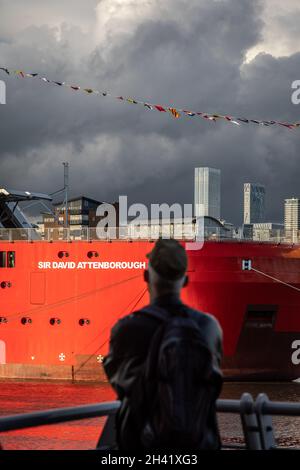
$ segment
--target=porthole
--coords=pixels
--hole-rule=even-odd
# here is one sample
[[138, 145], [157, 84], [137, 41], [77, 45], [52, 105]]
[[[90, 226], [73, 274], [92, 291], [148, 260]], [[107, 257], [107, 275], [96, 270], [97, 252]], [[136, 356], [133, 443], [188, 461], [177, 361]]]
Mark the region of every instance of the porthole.
[[56, 324], [58, 325], [61, 324], [61, 320], [58, 318], [51, 318], [49, 321], [50, 325], [52, 325], [52, 326]]
[[99, 253], [95, 251], [90, 251], [87, 253], [87, 257], [90, 258], [95, 257], [99, 257]]
[[10, 281], [3, 281], [0, 283], [0, 287], [4, 289], [5, 288], [7, 287], [10, 288], [12, 284], [11, 283]]
[[26, 324], [30, 324], [32, 323], [32, 319], [29, 317], [22, 317], [21, 322], [21, 324], [26, 325]]

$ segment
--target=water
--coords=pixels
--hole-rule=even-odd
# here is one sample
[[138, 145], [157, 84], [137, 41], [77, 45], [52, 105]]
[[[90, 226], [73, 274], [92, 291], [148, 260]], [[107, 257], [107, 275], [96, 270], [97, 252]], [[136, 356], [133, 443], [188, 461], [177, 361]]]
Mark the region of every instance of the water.
[[[55, 382], [45, 383], [29, 381], [25, 382], [7, 381], [0, 381], [0, 415], [9, 415], [58, 407], [73, 406], [114, 400], [116, 396], [108, 384], [96, 384]], [[0, 434], [0, 442], [3, 448], [12, 450], [23, 449], [37, 449], [41, 450], [50, 449], [65, 449], [80, 450], [91, 449], [95, 447], [104, 422], [105, 418], [93, 418], [93, 419], [8, 432]], [[244, 391], [251, 393], [254, 397], [261, 392], [267, 393], [270, 399], [281, 401], [300, 401], [300, 384], [292, 383], [225, 383], [222, 392], [222, 398], [238, 399]], [[300, 418], [290, 417], [275, 417], [273, 421], [277, 442], [282, 445], [293, 446], [300, 446]], [[223, 443], [243, 443], [243, 434], [238, 416], [229, 414], [219, 414], [219, 424]]]

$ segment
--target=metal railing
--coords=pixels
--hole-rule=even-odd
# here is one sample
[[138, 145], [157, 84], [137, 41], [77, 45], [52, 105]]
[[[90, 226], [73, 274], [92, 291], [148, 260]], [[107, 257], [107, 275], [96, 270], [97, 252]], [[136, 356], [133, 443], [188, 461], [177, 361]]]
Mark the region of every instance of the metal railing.
[[173, 238], [184, 241], [216, 241], [214, 242], [228, 241], [266, 243], [295, 245], [300, 243], [300, 231], [296, 233], [291, 234], [282, 230], [271, 230], [249, 236], [243, 235], [240, 233], [226, 232], [220, 228], [211, 227], [205, 227], [204, 231], [199, 234], [197, 230], [196, 226], [182, 226], [179, 230], [172, 225], [167, 227], [143, 227], [134, 229], [129, 226], [111, 227], [105, 231], [93, 227], [69, 228], [47, 228], [43, 230], [32, 228], [0, 228], [0, 242], [9, 241], [9, 242], [20, 241], [31, 242], [35, 241], [58, 242], [65, 241], [69, 242], [74, 241], [110, 241], [117, 240], [121, 241], [148, 240], [155, 240], [159, 238]]
[[[223, 445], [222, 448], [232, 448], [252, 450], [268, 450], [283, 449], [276, 444], [272, 420], [272, 415], [291, 416], [300, 416], [300, 403], [280, 402], [270, 401], [266, 394], [259, 394], [255, 401], [250, 393], [244, 393], [240, 400], [235, 400], [221, 399], [217, 401], [217, 412], [239, 414], [241, 421], [244, 435], [245, 445]], [[0, 417], [0, 432], [12, 431], [26, 428], [91, 418], [108, 416], [97, 443], [96, 449], [101, 450], [106, 450], [114, 448], [115, 444], [115, 416], [121, 403], [117, 401], [74, 407], [52, 409], [48, 410], [2, 417]]]

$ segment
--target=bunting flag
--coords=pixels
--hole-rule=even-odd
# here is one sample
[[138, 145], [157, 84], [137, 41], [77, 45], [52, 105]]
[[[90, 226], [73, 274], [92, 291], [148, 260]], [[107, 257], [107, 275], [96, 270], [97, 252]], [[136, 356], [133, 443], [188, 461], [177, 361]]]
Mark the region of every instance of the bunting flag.
[[22, 71], [20, 70], [16, 70], [13, 72], [17, 75], [22, 76], [20, 77], [25, 78], [25, 73]]
[[88, 94], [100, 95], [104, 97], [109, 97], [132, 104], [136, 105], [138, 104], [150, 110], [156, 110], [165, 113], [169, 112], [176, 120], [183, 115], [193, 118], [198, 116], [204, 119], [215, 123], [220, 120], [223, 120], [231, 123], [237, 126], [241, 126], [241, 124], [248, 124], [252, 123], [260, 126], [269, 127], [273, 125], [277, 125], [291, 130], [300, 127], [300, 122], [295, 122], [295, 123], [272, 120], [249, 119], [249, 118], [227, 115], [199, 112], [158, 104], [153, 104], [148, 102], [137, 100], [131, 97], [115, 96], [105, 91], [100, 91], [90, 88], [86, 88], [76, 85], [70, 85], [65, 82], [51, 80], [37, 73], [28, 73], [21, 70], [11, 70], [5, 67], [0, 67], [0, 71], [4, 72], [10, 76], [14, 75], [19, 78], [36, 78], [46, 83], [68, 88], [75, 91], [82, 91]]
[[191, 117], [195, 116], [196, 113], [190, 111], [184, 110], [183, 109], [183, 113], [184, 113], [189, 116]]
[[154, 106], [158, 111], [162, 112], [166, 112], [166, 109], [160, 105], [154, 105]]
[[138, 104], [138, 102], [133, 99], [129, 98], [127, 98], [127, 101], [132, 104]]
[[172, 108], [168, 108], [170, 112], [174, 117], [174, 118], [178, 118], [180, 117], [180, 113], [176, 110], [178, 109]]

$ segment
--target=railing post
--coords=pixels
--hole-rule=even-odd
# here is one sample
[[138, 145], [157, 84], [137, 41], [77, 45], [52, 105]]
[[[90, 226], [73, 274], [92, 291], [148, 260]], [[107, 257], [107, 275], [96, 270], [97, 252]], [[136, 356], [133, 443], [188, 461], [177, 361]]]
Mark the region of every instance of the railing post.
[[255, 411], [254, 401], [252, 395], [248, 393], [244, 393], [241, 398], [240, 403], [240, 409], [242, 425], [246, 444], [247, 450], [261, 450], [262, 448], [257, 418]]
[[259, 427], [262, 447], [263, 450], [270, 450], [276, 448], [276, 443], [273, 430], [272, 417], [271, 415], [264, 413], [264, 408], [267, 403], [269, 403], [269, 399], [267, 395], [263, 393], [260, 393], [257, 398], [255, 404], [255, 410]]
[[116, 438], [115, 419], [116, 415], [114, 414], [112, 415], [108, 415], [107, 419], [104, 426], [96, 447], [97, 450], [111, 450], [115, 447], [116, 443]]

